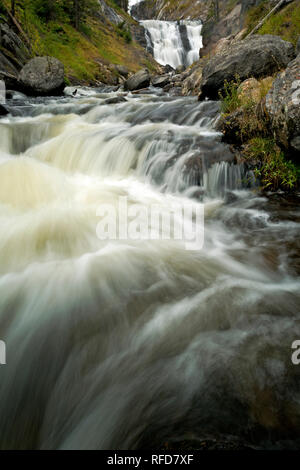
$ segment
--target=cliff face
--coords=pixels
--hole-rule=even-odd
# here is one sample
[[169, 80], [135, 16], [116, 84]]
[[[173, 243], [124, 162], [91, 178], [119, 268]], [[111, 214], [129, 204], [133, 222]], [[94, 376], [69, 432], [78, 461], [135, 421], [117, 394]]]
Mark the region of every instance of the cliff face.
[[201, 19], [204, 25], [202, 33], [204, 48], [202, 52], [205, 55], [209, 54], [214, 48], [218, 41], [222, 38], [238, 34], [246, 26], [248, 14], [250, 10], [261, 5], [268, 11], [279, 0], [187, 0], [180, 2], [173, 0], [144, 0], [133, 7], [132, 13], [135, 18], [142, 19], [176, 20], [183, 19]]
[[132, 13], [135, 18], [142, 20], [150, 19], [167, 20], [192, 19], [200, 19], [204, 21], [208, 18], [211, 8], [212, 0], [199, 0], [193, 1], [191, 0], [180, 2], [173, 0], [144, 0], [137, 4], [132, 9]]

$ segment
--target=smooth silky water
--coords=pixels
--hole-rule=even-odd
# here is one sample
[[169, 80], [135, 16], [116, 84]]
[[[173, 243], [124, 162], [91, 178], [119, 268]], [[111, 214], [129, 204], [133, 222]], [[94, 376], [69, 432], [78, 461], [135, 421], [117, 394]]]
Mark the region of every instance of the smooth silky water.
[[[175, 98], [155, 94], [128, 96], [125, 103], [106, 104], [105, 99], [115, 95], [104, 90], [79, 89], [77, 96], [57, 99], [29, 99], [20, 95], [8, 103], [12, 114], [0, 120], [0, 339], [7, 343], [7, 364], [0, 367], [0, 446], [4, 449], [120, 449], [159, 448], [166, 440], [225, 436], [238, 436], [263, 447], [297, 446], [299, 442], [300, 398], [299, 377], [300, 367], [291, 363], [291, 343], [300, 337], [299, 306], [299, 242], [300, 216], [296, 197], [260, 197], [246, 168], [230, 163], [230, 152], [213, 128], [218, 115], [218, 102], [198, 103], [195, 97]], [[155, 203], [167, 208], [173, 202], [193, 201], [205, 207], [205, 241], [203, 249], [189, 252], [179, 240], [120, 240], [101, 241], [96, 237], [97, 207], [107, 203], [117, 205], [120, 196], [128, 196], [128, 205], [138, 203], [148, 206]]]

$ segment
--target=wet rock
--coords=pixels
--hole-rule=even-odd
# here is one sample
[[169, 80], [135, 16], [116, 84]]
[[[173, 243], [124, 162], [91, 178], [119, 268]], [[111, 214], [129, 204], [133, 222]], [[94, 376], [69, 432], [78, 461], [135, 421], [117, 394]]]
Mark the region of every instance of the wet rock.
[[166, 65], [162, 67], [163, 74], [164, 73], [171, 73], [175, 71], [175, 69], [171, 66], [168, 64], [166, 64]]
[[132, 91], [132, 94], [135, 95], [150, 94], [152, 94], [152, 91], [147, 87], [148, 88], [143, 88], [138, 90]]
[[165, 92], [169, 92], [170, 89], [173, 88], [173, 84], [170, 83], [168, 84], [167, 85], [163, 87], [163, 91]]
[[270, 35], [254, 35], [247, 39], [233, 44], [207, 62], [203, 69], [202, 83], [199, 98], [201, 100], [206, 98], [217, 99], [219, 92], [223, 90], [225, 80], [230, 81], [235, 80], [237, 76], [242, 80], [252, 77], [256, 78], [269, 76], [283, 68], [294, 58], [294, 48], [292, 44], [283, 40], [279, 37]]
[[6, 88], [6, 99], [12, 99], [15, 92], [12, 90], [7, 90]]
[[182, 74], [180, 73], [184, 72], [185, 68], [184, 65], [181, 65], [176, 68], [176, 73], [178, 74]]
[[190, 71], [190, 72], [183, 81], [183, 94], [186, 95], [195, 95], [199, 94], [201, 84], [202, 80], [202, 72], [204, 64], [204, 62], [202, 58]]
[[33, 95], [58, 95], [63, 92], [65, 86], [64, 81], [64, 65], [57, 59], [53, 57], [36, 57], [28, 62], [23, 68], [20, 73], [19, 78], [20, 83], [26, 92]]
[[225, 141], [230, 144], [239, 145], [242, 143], [241, 134], [241, 129], [244, 118], [244, 109], [240, 108], [228, 115], [222, 115], [217, 124], [216, 127], [217, 130], [223, 133]]
[[182, 88], [180, 87], [174, 87], [169, 90], [170, 97], [171, 96], [182, 96]]
[[118, 25], [124, 21], [124, 18], [116, 13], [116, 11], [112, 8], [103, 0], [99, 0], [100, 7], [105, 17], [113, 24], [117, 26]]
[[148, 70], [147, 69], [143, 69], [138, 72], [126, 80], [124, 84], [124, 89], [130, 91], [139, 90], [148, 87], [150, 84], [150, 75]]
[[152, 77], [151, 81], [153, 86], [156, 87], [163, 88], [170, 83], [170, 76], [168, 75], [159, 75], [161, 76], [156, 76]]
[[278, 144], [291, 154], [299, 159], [300, 149], [300, 53], [296, 59], [290, 62], [286, 70], [279, 74], [275, 80], [271, 89], [266, 98], [266, 109], [270, 117], [273, 131]]
[[[18, 80], [17, 75], [7, 72], [0, 70], [0, 80], [2, 80], [5, 82], [6, 88], [11, 88], [17, 90], [19, 89], [19, 84]], [[0, 59], [0, 68], [1, 66], [1, 57]]]
[[8, 114], [9, 114], [9, 112], [1, 103], [0, 106], [0, 116], [4, 116]]
[[125, 96], [117, 96], [115, 97], [106, 99], [104, 102], [105, 105], [110, 104], [116, 104], [124, 102], [127, 102], [126, 98], [123, 97]]

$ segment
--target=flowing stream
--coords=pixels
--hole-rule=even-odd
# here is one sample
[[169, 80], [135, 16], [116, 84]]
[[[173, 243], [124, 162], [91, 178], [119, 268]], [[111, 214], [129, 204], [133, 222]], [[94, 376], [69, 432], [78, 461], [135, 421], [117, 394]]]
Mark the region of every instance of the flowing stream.
[[[7, 345], [7, 364], [0, 367], [0, 447], [6, 449], [122, 449], [159, 448], [165, 441], [206, 436], [239, 436], [262, 447], [298, 446], [300, 434], [300, 367], [291, 363], [291, 343], [300, 337], [299, 304], [299, 253], [300, 215], [297, 197], [272, 196], [268, 199], [257, 194], [251, 172], [233, 163], [230, 150], [212, 127], [218, 116], [218, 102], [199, 103], [194, 97], [172, 98], [151, 90], [147, 95], [127, 95], [125, 102], [112, 103], [111, 98], [123, 99], [115, 91], [80, 89], [75, 97], [69, 96], [58, 99], [29, 99], [18, 94], [8, 104], [12, 114], [0, 120], [0, 337]], [[202, 249], [190, 252], [180, 240], [99, 240], [96, 234], [98, 206], [110, 203], [118, 210], [118, 198], [127, 196], [128, 204], [159, 205], [165, 209], [172, 203], [192, 200], [205, 211], [205, 241]]]

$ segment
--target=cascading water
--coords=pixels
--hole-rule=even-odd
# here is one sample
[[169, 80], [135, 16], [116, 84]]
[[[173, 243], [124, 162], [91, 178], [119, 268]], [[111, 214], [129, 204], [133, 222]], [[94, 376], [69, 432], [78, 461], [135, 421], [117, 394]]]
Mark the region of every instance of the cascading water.
[[[145, 28], [145, 32], [148, 50], [152, 53], [156, 61], [162, 65], [170, 65], [175, 69], [180, 66], [187, 67], [199, 59], [200, 54], [200, 50], [203, 46], [201, 33], [202, 29], [202, 22], [195, 20], [166, 21], [154, 20], [144, 20], [139, 23]], [[129, 0], [128, 7], [129, 14], [132, 10], [132, 7], [140, 2], [140, 0]]]
[[148, 48], [151, 52], [157, 62], [163, 65], [170, 65], [175, 69], [183, 64], [186, 67], [199, 59], [200, 48], [202, 47], [202, 35], [201, 37], [202, 23], [199, 21], [194, 21], [182, 20], [177, 22], [152, 20], [146, 20], [140, 22], [145, 29]]
[[[213, 128], [218, 112], [218, 103], [198, 103], [195, 97], [173, 99], [165, 95], [127, 95], [127, 102], [108, 104], [105, 91], [79, 90], [76, 98], [52, 99], [29, 99], [20, 97], [8, 106], [13, 114], [0, 120], [0, 338], [7, 344], [7, 364], [0, 367], [0, 448], [119, 449], [158, 448], [168, 440], [209, 435], [236, 435], [259, 440], [262, 446], [280, 446], [282, 440], [295, 448], [299, 438], [300, 400], [300, 369], [291, 363], [291, 343], [300, 337], [299, 310], [299, 211], [291, 199], [285, 199], [281, 205], [242, 188], [252, 175], [232, 163], [232, 155]], [[96, 234], [98, 205], [110, 203], [116, 207], [119, 196], [127, 196], [129, 205], [139, 202], [149, 207], [153, 202], [167, 208], [174, 201], [181, 202], [191, 198], [205, 209], [205, 244], [202, 250], [188, 252], [179, 240], [99, 240]]]

